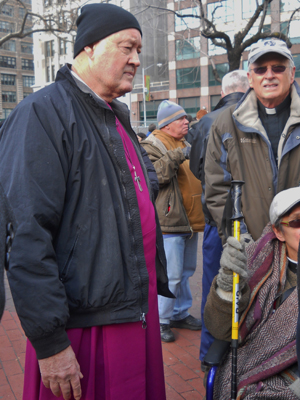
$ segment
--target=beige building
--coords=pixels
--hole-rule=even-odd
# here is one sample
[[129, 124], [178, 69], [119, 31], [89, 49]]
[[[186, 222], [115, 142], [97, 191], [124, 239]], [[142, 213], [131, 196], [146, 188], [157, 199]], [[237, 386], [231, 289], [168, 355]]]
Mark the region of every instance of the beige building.
[[[15, 38], [5, 42], [0, 48], [0, 64], [1, 84], [0, 89], [1, 93], [0, 102], [0, 120], [5, 120], [10, 113], [16, 105], [32, 92], [32, 87], [35, 83], [34, 72], [33, 49], [33, 39], [29, 35], [21, 39]], [[16, 32], [20, 27], [22, 22], [25, 10], [21, 5], [13, 0], [9, 0], [1, 9], [0, 18], [0, 37], [3, 37], [12, 32]], [[27, 9], [31, 9], [31, 0], [24, 0]], [[31, 27], [30, 19], [26, 26]]]
[[[173, 11], [180, 11], [181, 15], [188, 14], [199, 15], [199, 3], [192, 0], [185, 0], [181, 1], [167, 0], [167, 7], [170, 11], [166, 12], [167, 21], [168, 61], [169, 78], [161, 84], [159, 82], [150, 86], [151, 98], [146, 104], [147, 124], [154, 121], [158, 105], [164, 99], [169, 99], [183, 106], [187, 113], [194, 116], [199, 109], [204, 107], [210, 112], [220, 99], [221, 86], [214, 78], [211, 60], [212, 59], [221, 78], [229, 69], [227, 58], [224, 50], [213, 45], [211, 41], [199, 36], [200, 20], [196, 18], [188, 18], [182, 19], [174, 15]], [[211, 1], [203, 2], [206, 14], [210, 20], [214, 10], [215, 23], [218, 29], [225, 32], [233, 38], [234, 34], [246, 25], [255, 10], [256, 2], [252, 0], [224, 0], [219, 2]], [[273, 0], [268, 9], [263, 30], [281, 31], [285, 32], [289, 18], [296, 7], [295, 0]], [[293, 44], [291, 51], [293, 53], [297, 70], [296, 79], [300, 84], [300, 44], [299, 17], [297, 15], [290, 28], [290, 37]], [[131, 110], [136, 118], [137, 124], [144, 125], [143, 94], [141, 85], [136, 81], [132, 97]], [[241, 57], [240, 68], [247, 69], [247, 61], [248, 53], [246, 50]], [[256, 25], [248, 32], [251, 36], [255, 31]]]

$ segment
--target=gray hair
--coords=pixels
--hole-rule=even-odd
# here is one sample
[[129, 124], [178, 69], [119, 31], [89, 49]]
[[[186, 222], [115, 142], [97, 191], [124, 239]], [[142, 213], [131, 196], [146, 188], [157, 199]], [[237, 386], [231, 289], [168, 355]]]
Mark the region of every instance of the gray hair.
[[241, 92], [245, 93], [249, 88], [249, 83], [247, 75], [247, 72], [244, 70], [235, 70], [228, 73], [223, 77], [222, 82], [222, 92], [226, 95], [236, 92]]

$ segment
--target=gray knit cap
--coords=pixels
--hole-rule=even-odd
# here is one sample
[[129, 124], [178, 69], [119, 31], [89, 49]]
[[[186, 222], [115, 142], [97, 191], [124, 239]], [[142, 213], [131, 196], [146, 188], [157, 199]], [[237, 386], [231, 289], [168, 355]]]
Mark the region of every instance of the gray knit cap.
[[184, 109], [179, 105], [175, 103], [168, 100], [164, 100], [159, 105], [157, 114], [158, 126], [159, 129], [182, 117], [187, 115]]

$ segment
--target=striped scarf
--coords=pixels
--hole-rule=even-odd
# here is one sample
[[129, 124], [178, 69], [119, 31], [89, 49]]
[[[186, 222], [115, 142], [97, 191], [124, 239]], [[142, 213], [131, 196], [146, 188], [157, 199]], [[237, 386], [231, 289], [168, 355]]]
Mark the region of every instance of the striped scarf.
[[[291, 295], [274, 311], [274, 303], [285, 287], [287, 262], [285, 244], [278, 241], [273, 232], [270, 224], [268, 224], [259, 240], [247, 248], [248, 264], [250, 274], [249, 285], [252, 292], [248, 306], [241, 316], [240, 321], [240, 339], [241, 343], [238, 349], [238, 399], [256, 400], [261, 399], [296, 400], [297, 398], [288, 387], [295, 379], [294, 375], [288, 368], [297, 362], [296, 349], [296, 331], [298, 311], [297, 289], [293, 291]], [[215, 398], [219, 400], [230, 399], [231, 375], [231, 354], [229, 354], [218, 371], [214, 391]]]

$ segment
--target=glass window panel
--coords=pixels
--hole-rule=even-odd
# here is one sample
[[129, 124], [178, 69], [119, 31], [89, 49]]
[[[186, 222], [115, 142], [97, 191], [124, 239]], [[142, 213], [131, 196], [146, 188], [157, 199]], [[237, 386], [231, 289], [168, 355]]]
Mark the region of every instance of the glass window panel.
[[[153, 122], [155, 123], [157, 119], [157, 111], [160, 104], [163, 100], [153, 100], [149, 102], [146, 102], [146, 112], [147, 124]], [[143, 102], [139, 102], [139, 107], [140, 119], [143, 120], [144, 118], [144, 113]], [[152, 119], [153, 121], [150, 120]]]
[[24, 53], [33, 54], [33, 44], [24, 42], [21, 42], [21, 52]]
[[[223, 76], [229, 72], [229, 64], [227, 63], [224, 63], [220, 64], [216, 64], [216, 69], [221, 80], [223, 77]], [[214, 74], [213, 73], [213, 69], [212, 65], [209, 65], [209, 86], [216, 86], [221, 85], [221, 83], [215, 80]]]
[[14, 109], [5, 109], [4, 107], [3, 111], [3, 115], [5, 119], [6, 119], [13, 110]]
[[14, 24], [6, 21], [0, 21], [0, 32], [8, 33], [12, 33], [14, 30]]
[[2, 7], [1, 12], [2, 14], [8, 16], [13, 17], [14, 13], [14, 8], [11, 6], [7, 4]]
[[182, 98], [178, 99], [179, 103], [184, 109], [186, 113], [192, 115], [192, 117], [195, 117], [200, 108], [200, 97], [191, 97], [189, 98]]
[[220, 100], [221, 99], [221, 95], [211, 95], [210, 98], [210, 102], [211, 110], [212, 112]]
[[16, 102], [16, 92], [6, 91], [2, 91], [2, 102]]
[[[280, 3], [280, 11], [283, 12], [294, 11], [297, 6], [295, 3], [295, 0], [281, 0]], [[299, 7], [299, 4], [298, 5]]]
[[176, 72], [176, 77], [177, 89], [192, 88], [200, 87], [201, 83], [200, 78], [200, 67], [194, 67], [190, 68], [178, 69]]
[[296, 69], [295, 76], [295, 78], [299, 78], [300, 76], [300, 54], [293, 54], [294, 61]]
[[[256, 9], [257, 9], [257, 5], [255, 1], [251, 0], [242, 0], [242, 18], [245, 19], [250, 19], [253, 15], [254, 14]], [[271, 4], [269, 4], [267, 10], [267, 15], [269, 15], [271, 11]], [[260, 0], [258, 4], [262, 4], [262, 1]]]
[[[292, 44], [296, 44], [300, 43], [300, 37], [299, 24], [299, 20], [293, 20], [292, 22], [291, 20], [289, 31], [289, 37]], [[287, 34], [287, 31], [288, 21], [285, 22], [281, 23], [280, 28], [282, 33]]]
[[[188, 29], [194, 29], [199, 27], [200, 25], [200, 19], [195, 17], [189, 17], [181, 18], [175, 15], [175, 32], [176, 32]], [[178, 12], [182, 15], [191, 15], [199, 16], [199, 7], [193, 7], [195, 8], [191, 8], [183, 9]]]
[[35, 77], [33, 76], [23, 76], [23, 86], [26, 87], [30, 87], [34, 85], [35, 83]]
[[24, 70], [34, 70], [34, 62], [33, 60], [25, 59], [21, 59], [21, 63], [23, 71]]
[[1, 84], [4, 85], [15, 85], [16, 77], [15, 75], [7, 74], [1, 74]]
[[177, 40], [176, 43], [176, 60], [184, 60], [188, 59], [199, 58], [200, 56], [200, 37], [196, 37], [188, 40]]
[[207, 4], [207, 18], [215, 23], [223, 23], [230, 22], [234, 20], [234, 0], [222, 0], [224, 1], [220, 1], [213, 3], [211, 3]]
[[2, 46], [1, 47], [2, 49], [15, 52], [16, 50], [16, 44], [15, 40], [9, 40], [5, 42], [4, 42]]
[[[223, 48], [218, 46], [215, 46], [211, 40], [209, 38], [208, 43], [208, 55], [211, 56], [224, 54], [226, 53], [226, 49]], [[229, 36], [233, 44], [234, 38], [234, 36], [235, 32], [233, 31], [226, 31], [225, 33]]]
[[6, 68], [16, 68], [16, 58], [14, 57], [0, 56], [0, 66]]

